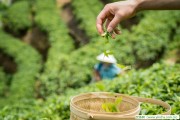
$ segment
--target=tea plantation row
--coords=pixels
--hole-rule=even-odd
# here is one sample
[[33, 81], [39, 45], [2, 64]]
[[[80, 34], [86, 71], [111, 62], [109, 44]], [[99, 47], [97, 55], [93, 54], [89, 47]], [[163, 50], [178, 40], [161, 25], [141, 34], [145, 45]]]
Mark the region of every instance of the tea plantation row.
[[[163, 63], [158, 63], [153, 65], [153, 66], [146, 70], [132, 70], [126, 74], [123, 75], [112, 81], [103, 81], [98, 83], [92, 84], [82, 88], [74, 90], [75, 89], [69, 89], [65, 94], [60, 96], [58, 95], [53, 95], [47, 99], [46, 103], [38, 99], [36, 102], [32, 102], [30, 105], [26, 104], [20, 105], [8, 106], [1, 110], [0, 115], [5, 118], [12, 118], [15, 120], [19, 118], [26, 119], [38, 119], [57, 120], [61, 120], [69, 119], [70, 112], [69, 107], [70, 98], [75, 95], [82, 93], [90, 92], [95, 91], [103, 91], [116, 92], [136, 96], [146, 97], [160, 99], [165, 101], [169, 103], [172, 107], [172, 114], [180, 114], [179, 102], [180, 100], [179, 96], [180, 90], [179, 83], [180, 85], [180, 75], [178, 71], [180, 67], [179, 65], [170, 66]], [[158, 114], [164, 111], [161, 107], [149, 104], [144, 104], [143, 102], [142, 106], [141, 114]]]

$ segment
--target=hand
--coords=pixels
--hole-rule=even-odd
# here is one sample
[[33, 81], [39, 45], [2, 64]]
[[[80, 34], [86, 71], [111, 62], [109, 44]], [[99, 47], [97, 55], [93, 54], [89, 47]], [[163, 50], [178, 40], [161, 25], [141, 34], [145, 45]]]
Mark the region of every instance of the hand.
[[112, 36], [116, 36], [115, 35], [114, 33], [119, 34], [120, 34], [120, 30], [118, 28], [117, 30], [117, 25], [123, 20], [127, 19], [133, 16], [134, 14], [135, 16], [137, 5], [138, 5], [137, 0], [130, 0], [126, 1], [123, 1], [111, 3], [106, 5], [100, 13], [97, 18], [96, 26], [99, 33], [99, 34], [103, 34], [104, 33], [103, 26], [104, 22], [106, 27], [106, 28], [108, 32], [112, 32], [113, 34]]

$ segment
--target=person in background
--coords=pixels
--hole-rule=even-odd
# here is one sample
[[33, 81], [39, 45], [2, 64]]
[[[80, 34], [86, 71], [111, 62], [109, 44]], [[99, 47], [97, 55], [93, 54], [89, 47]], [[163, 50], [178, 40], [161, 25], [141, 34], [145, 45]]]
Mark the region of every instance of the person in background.
[[96, 81], [99, 81], [104, 79], [111, 80], [117, 76], [117, 75], [121, 73], [121, 69], [120, 68], [116, 66], [116, 60], [113, 55], [108, 55], [108, 57], [104, 55], [104, 53], [103, 53], [99, 55], [98, 55], [96, 59], [100, 61], [100, 63], [99, 63], [94, 66], [94, 77]]
[[97, 17], [96, 26], [99, 33], [101, 36], [104, 32], [103, 27], [104, 22], [107, 25], [105, 25], [108, 32], [112, 33], [112, 38], [116, 38], [115, 37], [116, 34], [120, 34], [121, 32], [117, 27], [118, 24], [122, 21], [126, 19], [130, 18], [136, 14], [137, 12], [145, 10], [180, 10], [180, 0], [124, 0], [126, 1], [121, 1], [107, 4], [99, 14]]

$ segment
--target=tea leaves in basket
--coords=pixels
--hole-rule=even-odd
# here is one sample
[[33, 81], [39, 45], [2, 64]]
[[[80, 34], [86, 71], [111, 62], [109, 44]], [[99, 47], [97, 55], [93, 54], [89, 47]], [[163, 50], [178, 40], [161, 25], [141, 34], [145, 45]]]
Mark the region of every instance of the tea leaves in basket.
[[122, 97], [120, 97], [116, 99], [115, 102], [106, 102], [102, 104], [102, 109], [106, 112], [120, 112], [119, 108], [119, 104], [120, 105], [122, 101]]

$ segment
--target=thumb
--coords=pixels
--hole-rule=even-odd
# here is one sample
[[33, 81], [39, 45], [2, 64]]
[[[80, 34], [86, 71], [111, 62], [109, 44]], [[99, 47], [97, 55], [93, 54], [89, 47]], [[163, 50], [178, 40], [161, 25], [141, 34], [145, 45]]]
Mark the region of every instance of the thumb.
[[117, 26], [120, 22], [121, 21], [120, 17], [116, 15], [111, 21], [108, 26], [107, 30], [108, 32], [112, 32]]

